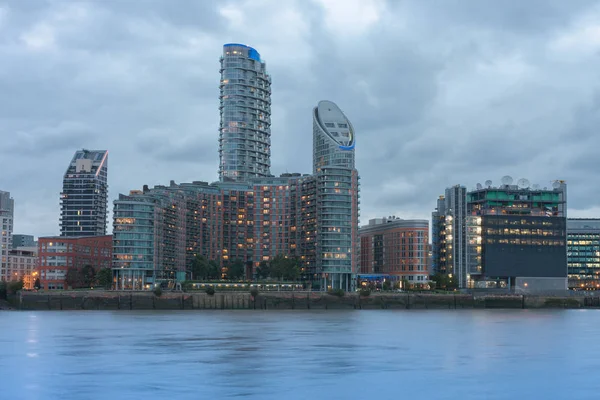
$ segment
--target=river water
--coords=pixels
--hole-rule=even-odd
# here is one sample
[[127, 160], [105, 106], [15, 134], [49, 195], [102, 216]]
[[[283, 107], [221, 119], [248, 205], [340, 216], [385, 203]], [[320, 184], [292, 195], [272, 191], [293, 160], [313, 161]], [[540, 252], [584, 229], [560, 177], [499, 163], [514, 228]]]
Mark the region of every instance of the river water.
[[529, 310], [373, 311], [317, 311], [101, 312], [0, 312], [0, 399], [212, 399], [233, 398], [280, 399], [421, 399], [600, 399], [600, 311], [590, 310], [533, 311]]

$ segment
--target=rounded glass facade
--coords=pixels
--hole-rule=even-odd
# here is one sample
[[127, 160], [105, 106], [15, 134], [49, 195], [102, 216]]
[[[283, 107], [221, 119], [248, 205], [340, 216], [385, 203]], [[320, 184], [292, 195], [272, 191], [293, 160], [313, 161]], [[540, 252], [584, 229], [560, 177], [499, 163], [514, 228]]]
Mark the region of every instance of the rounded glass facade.
[[219, 167], [219, 177], [221, 181], [245, 181], [250, 178], [270, 176], [271, 118], [271, 79], [266, 70], [266, 65], [260, 58], [260, 54], [253, 48], [240, 44], [226, 44], [223, 48], [223, 54], [221, 58], [220, 104]]

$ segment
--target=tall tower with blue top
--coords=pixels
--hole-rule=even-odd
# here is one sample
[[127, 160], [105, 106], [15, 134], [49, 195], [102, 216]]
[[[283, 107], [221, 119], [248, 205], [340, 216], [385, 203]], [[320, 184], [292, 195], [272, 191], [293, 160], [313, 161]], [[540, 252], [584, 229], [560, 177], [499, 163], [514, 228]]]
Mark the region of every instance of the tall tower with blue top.
[[221, 59], [219, 147], [219, 175], [220, 181], [246, 181], [251, 178], [270, 177], [271, 125], [271, 77], [267, 72], [265, 63], [256, 49], [242, 44], [231, 43], [223, 45], [223, 53]]

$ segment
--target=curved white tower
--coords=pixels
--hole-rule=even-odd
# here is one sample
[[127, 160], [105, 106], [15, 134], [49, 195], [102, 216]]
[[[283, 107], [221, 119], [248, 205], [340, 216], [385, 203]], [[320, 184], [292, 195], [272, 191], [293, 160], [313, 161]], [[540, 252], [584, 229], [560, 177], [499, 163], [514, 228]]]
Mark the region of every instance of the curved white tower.
[[321, 287], [328, 289], [336, 289], [353, 290], [357, 271], [359, 243], [358, 231], [359, 221], [359, 192], [358, 173], [355, 167], [355, 134], [352, 125], [336, 104], [330, 101], [320, 101], [313, 111], [313, 172], [316, 178], [317, 186], [316, 190], [317, 206], [316, 272], [321, 275]]
[[223, 54], [221, 58], [220, 106], [219, 167], [219, 177], [221, 181], [245, 181], [250, 178], [270, 176], [271, 79], [266, 70], [266, 64], [261, 60], [260, 55], [254, 48], [241, 44], [232, 43], [223, 45]]
[[320, 101], [313, 111], [313, 173], [317, 173], [323, 166], [330, 165], [344, 166], [348, 168], [355, 168], [355, 163], [354, 157], [355, 139], [354, 130], [350, 122], [336, 104], [330, 101]]

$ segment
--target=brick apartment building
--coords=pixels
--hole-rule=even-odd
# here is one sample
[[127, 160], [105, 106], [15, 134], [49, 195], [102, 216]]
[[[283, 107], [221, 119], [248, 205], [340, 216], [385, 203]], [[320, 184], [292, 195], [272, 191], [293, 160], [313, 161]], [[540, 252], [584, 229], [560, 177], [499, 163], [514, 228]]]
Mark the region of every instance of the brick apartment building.
[[41, 286], [45, 290], [60, 289], [66, 289], [67, 287], [65, 280], [67, 271], [70, 267], [82, 268], [87, 265], [90, 265], [97, 271], [102, 268], [111, 268], [112, 258], [112, 250], [113, 240], [112, 235], [105, 235], [103, 236], [67, 237], [55, 236], [57, 237], [40, 237], [38, 241], [38, 269]]
[[413, 285], [426, 284], [429, 280], [428, 276], [429, 242], [429, 225], [427, 220], [405, 220], [394, 217], [380, 218], [370, 220], [368, 225], [360, 227], [360, 241], [361, 245], [360, 260], [360, 276], [369, 279], [389, 279], [394, 282], [404, 280]]

